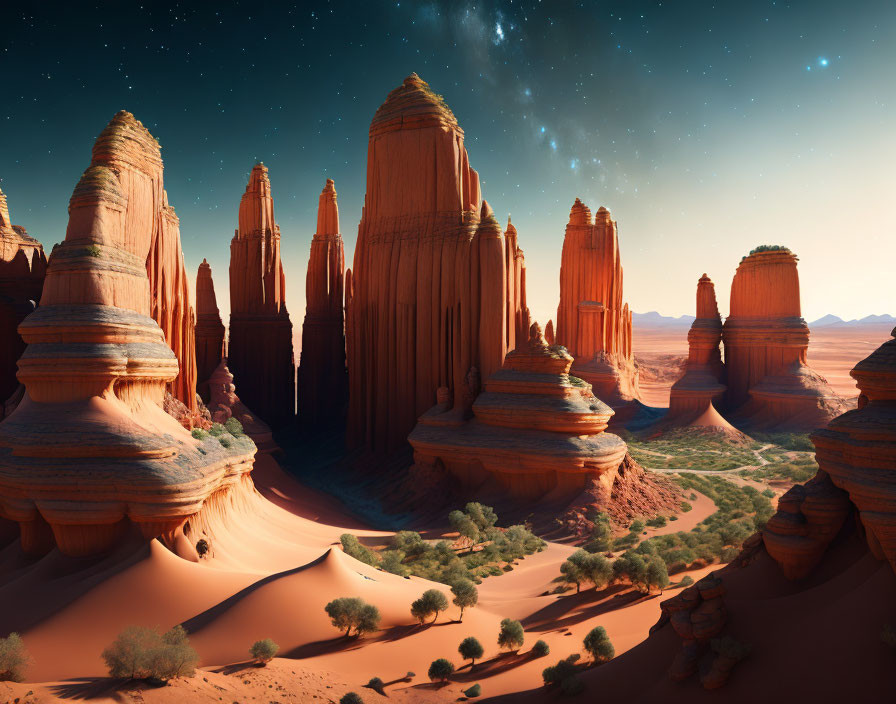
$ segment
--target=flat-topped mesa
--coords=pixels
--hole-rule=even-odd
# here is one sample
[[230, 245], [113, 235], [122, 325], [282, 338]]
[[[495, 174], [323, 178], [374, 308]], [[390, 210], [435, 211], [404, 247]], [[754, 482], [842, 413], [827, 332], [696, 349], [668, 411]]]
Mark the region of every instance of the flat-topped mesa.
[[513, 231], [508, 240], [481, 194], [478, 174], [470, 168], [461, 128], [443, 101], [414, 73], [392, 92], [376, 113], [370, 126], [365, 204], [359, 228], [350, 287], [346, 286], [346, 336], [350, 391], [347, 443], [387, 453], [401, 447], [420, 415], [430, 407], [437, 390], [444, 387], [461, 413], [469, 411], [472, 400], [464, 384], [474, 367], [484, 377], [500, 368], [505, 354], [515, 346], [517, 331], [526, 320], [524, 262]]
[[211, 269], [205, 258], [197, 270], [196, 285], [196, 297], [197, 315], [195, 331], [198, 387], [200, 395], [206, 402], [210, 400], [209, 389], [209, 379], [218, 367], [224, 355], [224, 346], [225, 328], [222, 322], [217, 303]]
[[807, 366], [809, 328], [801, 315], [797, 258], [788, 248], [762, 245], [741, 260], [732, 283], [729, 315], [723, 327], [727, 379], [726, 406], [744, 424], [752, 428], [771, 427], [793, 429], [810, 429], [822, 426], [845, 409], [843, 402], [830, 388], [825, 380]]
[[279, 451], [279, 447], [274, 440], [271, 429], [255, 414], [243, 404], [237, 394], [233, 376], [228, 369], [226, 359], [221, 359], [218, 365], [208, 380], [209, 394], [210, 398], [207, 407], [214, 422], [224, 425], [231, 417], [239, 420], [246, 435], [250, 437], [257, 447], [259, 453], [271, 453]]
[[177, 357], [179, 368], [177, 377], [168, 384], [168, 391], [187, 408], [190, 415], [179, 420], [189, 429], [193, 427], [199, 420], [196, 396], [197, 378], [195, 340], [195, 315], [190, 302], [189, 283], [185, 269], [180, 236], [179, 219], [168, 202], [167, 193], [163, 189], [160, 227], [155, 231], [146, 262], [151, 294], [151, 316], [160, 326], [170, 347]]
[[17, 390], [19, 383], [16, 377], [16, 363], [26, 347], [17, 330], [18, 326], [27, 315], [33, 311], [40, 300], [47, 264], [47, 260], [40, 242], [28, 235], [24, 228], [12, 224], [9, 213], [6, 196], [0, 190], [0, 341], [0, 420], [4, 417], [3, 403]]
[[596, 479], [608, 501], [620, 465], [625, 457], [628, 446], [618, 436], [603, 432], [614, 411], [594, 396], [588, 384], [568, 374], [573, 358], [561, 347], [548, 345], [538, 324], [533, 322], [528, 341], [507, 354], [503, 367], [486, 379], [483, 390], [472, 405], [473, 418], [466, 420], [453, 410], [448, 393], [440, 393], [439, 403], [423, 414], [409, 438], [418, 468], [443, 467], [468, 488], [475, 488], [490, 478], [515, 498], [530, 500], [541, 498], [551, 491], [561, 495], [581, 493], [589, 479]]
[[573, 372], [591, 384], [599, 397], [614, 407], [640, 397], [638, 375], [634, 362], [631, 339], [632, 331], [631, 312], [623, 300], [623, 276], [617, 234], [617, 227], [606, 208], [602, 207], [596, 213], [593, 222], [590, 210], [578, 197], [572, 206], [564, 240], [560, 274], [560, 298], [556, 326], [556, 341], [567, 348], [574, 359]]
[[705, 272], [698, 282], [696, 300], [697, 315], [688, 333], [689, 354], [684, 375], [673, 384], [670, 393], [670, 406], [666, 419], [684, 422], [699, 417], [711, 403], [720, 401], [725, 389], [723, 382], [724, 374], [720, 346], [722, 335], [722, 324], [716, 300], [714, 285]]
[[302, 344], [298, 378], [298, 406], [301, 425], [316, 426], [331, 423], [343, 418], [347, 395], [344, 312], [344, 243], [340, 233], [337, 198], [333, 180], [328, 178], [319, 199], [317, 230], [312, 239], [306, 279], [306, 310], [302, 331]]
[[135, 525], [145, 538], [161, 537], [170, 541], [184, 520], [200, 511], [208, 497], [237, 485], [250, 472], [256, 447], [244, 436], [231, 438], [226, 448], [216, 437], [195, 438], [161, 408], [167, 385], [178, 376], [178, 360], [152, 316], [153, 304], [146, 263], [165, 226], [162, 164], [158, 142], [129, 112], [119, 112], [95, 141], [91, 163], [71, 195], [66, 240], [55, 248], [47, 272], [40, 306], [18, 328], [28, 346], [19, 363], [19, 377], [26, 387], [26, 395], [14, 413], [0, 424], [0, 516], [19, 523], [23, 551], [39, 555], [55, 546], [68, 555], [87, 555], [104, 551]]
[[253, 169], [239, 207], [238, 226], [231, 244], [230, 279], [231, 314], [228, 347], [228, 362], [246, 403], [272, 426], [283, 425], [295, 416], [295, 370], [292, 339], [292, 326], [285, 303], [285, 278], [280, 255], [280, 230], [274, 219], [271, 185], [267, 168], [259, 163]]

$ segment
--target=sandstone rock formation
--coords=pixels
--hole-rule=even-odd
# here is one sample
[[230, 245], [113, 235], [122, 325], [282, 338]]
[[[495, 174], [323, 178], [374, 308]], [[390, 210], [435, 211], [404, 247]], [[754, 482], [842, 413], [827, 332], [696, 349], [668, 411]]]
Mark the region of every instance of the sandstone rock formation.
[[367, 190], [347, 296], [347, 347], [350, 388], [348, 445], [364, 446], [382, 453], [401, 447], [420, 414], [432, 405], [437, 389], [445, 387], [454, 408], [462, 410], [468, 401], [463, 385], [474, 366], [484, 379], [500, 369], [506, 353], [516, 345], [516, 331], [526, 320], [522, 253], [516, 247], [514, 234], [506, 238], [487, 203], [481, 198], [478, 174], [470, 167], [460, 125], [446, 104], [414, 73], [389, 95], [372, 120], [369, 135]]
[[270, 453], [280, 450], [273, 438], [271, 429], [242, 403], [236, 392], [233, 376], [228, 369], [226, 359], [222, 359], [208, 381], [210, 399], [207, 407], [213, 422], [224, 424], [231, 418], [236, 418], [241, 424], [246, 435], [250, 437], [256, 445], [260, 453]]
[[36, 306], [40, 299], [47, 264], [47, 260], [40, 242], [28, 235], [23, 227], [13, 225], [10, 219], [6, 196], [0, 190], [0, 342], [0, 414], [0, 420], [4, 417], [3, 403], [16, 392], [19, 385], [16, 375], [16, 363], [26, 347], [17, 330], [18, 325]]
[[592, 394], [590, 386], [568, 375], [573, 359], [560, 348], [547, 345], [538, 323], [533, 323], [528, 341], [509, 353], [502, 368], [486, 379], [483, 390], [472, 405], [474, 417], [468, 421], [453, 405], [447, 389], [440, 390], [439, 403], [421, 416], [420, 421], [409, 437], [417, 467], [441, 467], [458, 478], [465, 487], [475, 487], [491, 477], [513, 497], [528, 499], [540, 498], [551, 492], [574, 494], [583, 491], [588, 479], [596, 479], [608, 499], [628, 446], [618, 436], [603, 432], [613, 411]]
[[285, 303], [285, 278], [280, 256], [280, 230], [274, 219], [271, 185], [267, 168], [259, 162], [253, 169], [239, 208], [239, 225], [231, 242], [230, 287], [231, 314], [228, 347], [228, 363], [246, 403], [275, 428], [295, 416], [295, 370], [292, 340], [292, 326]]
[[306, 312], [303, 324], [301, 356], [298, 374], [298, 408], [302, 426], [316, 426], [337, 420], [342, 416], [347, 398], [347, 376], [345, 362], [344, 290], [344, 247], [339, 225], [337, 198], [333, 180], [328, 179], [319, 199], [317, 228], [312, 240], [306, 280]]
[[65, 241], [55, 248], [47, 273], [40, 307], [19, 326], [28, 347], [19, 362], [19, 377], [26, 387], [25, 397], [12, 415], [0, 423], [0, 516], [18, 523], [23, 551], [40, 555], [55, 546], [68, 556], [100, 553], [135, 526], [146, 538], [170, 536], [212, 496], [237, 484], [251, 469], [255, 448], [246, 436], [221, 442], [216, 437], [195, 438], [161, 408], [166, 388], [178, 375], [178, 361], [157, 322], [150, 315], [154, 308], [146, 261], [168, 261], [170, 241], [161, 246], [167, 221], [159, 144], [131, 113], [119, 112], [96, 140], [90, 165], [75, 188], [69, 206], [69, 220]]
[[830, 388], [824, 379], [807, 366], [809, 329], [801, 315], [797, 258], [788, 248], [762, 246], [742, 259], [732, 282], [730, 312], [723, 328], [727, 377], [726, 405], [741, 423], [752, 428], [773, 427], [777, 429], [810, 429], [822, 426], [845, 409], [843, 403]]
[[669, 621], [677, 634], [682, 640], [682, 648], [669, 670], [670, 677], [677, 681], [683, 680], [696, 673], [701, 652], [710, 641], [721, 633], [726, 624], [728, 615], [723, 598], [726, 590], [721, 579], [716, 574], [710, 574], [683, 590], [676, 596], [661, 603], [662, 616], [660, 622], [652, 631]]
[[557, 344], [565, 346], [574, 359], [572, 373], [590, 383], [598, 397], [613, 406], [638, 398], [640, 394], [631, 343], [632, 321], [628, 305], [623, 303], [623, 276], [615, 222], [606, 208], [600, 207], [593, 220], [590, 209], [577, 198], [572, 206], [563, 246], [560, 276], [560, 295], [555, 334]]
[[723, 383], [724, 369], [721, 358], [720, 344], [722, 336], [722, 324], [717, 304], [714, 287], [710, 278], [704, 273], [698, 282], [697, 295], [696, 317], [688, 333], [689, 353], [684, 375], [673, 384], [670, 393], [670, 407], [666, 418], [684, 421], [699, 417], [715, 401], [717, 405], [726, 388]]
[[219, 313], [210, 265], [204, 258], [198, 269], [196, 281], [196, 301], [197, 317], [195, 329], [197, 376], [200, 395], [206, 402], [210, 398], [208, 381], [219, 365], [224, 355], [224, 343], [225, 329]]
[[879, 559], [886, 559], [896, 571], [896, 339], [891, 339], [855, 366], [851, 373], [861, 392], [859, 408], [847, 412], [831, 421], [827, 427], [812, 434], [819, 470], [815, 478], [803, 486], [794, 486], [779, 502], [778, 512], [769, 521], [762, 535], [767, 551], [781, 566], [786, 576], [792, 579], [804, 578], [820, 561], [827, 546], [838, 533], [852, 510], [856, 509], [871, 552]]

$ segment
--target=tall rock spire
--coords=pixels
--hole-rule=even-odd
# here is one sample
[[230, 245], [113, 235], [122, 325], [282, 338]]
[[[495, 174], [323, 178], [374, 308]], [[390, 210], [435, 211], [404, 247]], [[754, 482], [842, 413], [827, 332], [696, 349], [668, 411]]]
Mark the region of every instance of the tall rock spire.
[[3, 402], [15, 392], [19, 384], [16, 375], [16, 363], [26, 347], [17, 330], [18, 325], [32, 311], [40, 300], [47, 264], [47, 260], [40, 242], [28, 235], [24, 228], [12, 225], [5, 195], [0, 190], [0, 341], [0, 419], [4, 414]]
[[304, 424], [318, 425], [336, 420], [342, 416], [347, 398], [347, 379], [345, 361], [344, 294], [344, 247], [339, 225], [337, 198], [333, 180], [328, 178], [319, 199], [317, 230], [313, 236], [306, 278], [306, 311], [302, 331], [301, 358], [298, 375], [298, 402], [300, 421]]
[[348, 443], [388, 452], [404, 444], [419, 415], [435, 402], [437, 388], [446, 387], [456, 407], [469, 409], [472, 400], [464, 390], [467, 377], [499, 369], [506, 353], [515, 346], [517, 321], [525, 296], [517, 290], [516, 253], [509, 257], [507, 241], [490, 208], [482, 201], [478, 174], [470, 167], [462, 130], [448, 106], [418, 75], [412, 74], [390, 94], [374, 116], [369, 133], [366, 195], [353, 262], [351, 287], [347, 292], [347, 346], [350, 389]]
[[612, 405], [638, 398], [640, 394], [632, 350], [632, 334], [631, 313], [627, 304], [623, 304], [623, 277], [616, 225], [606, 208], [600, 207], [592, 221], [591, 210], [577, 197], [571, 209], [563, 246], [560, 276], [560, 295], [555, 334], [557, 344], [565, 346], [574, 359], [572, 373], [590, 383], [598, 397]]
[[196, 345], [197, 377], [199, 381], [200, 395], [207, 401], [209, 400], [208, 381], [219, 365], [224, 355], [224, 344], [225, 329], [219, 313], [210, 265], [204, 258], [198, 269], [196, 281], [197, 320], [196, 325]]
[[230, 281], [231, 314], [228, 350], [228, 364], [245, 403], [273, 426], [280, 425], [294, 417], [295, 399], [295, 370], [292, 340], [292, 326], [285, 303], [285, 278], [280, 255], [280, 230], [274, 219], [271, 185], [267, 168], [259, 162], [253, 169], [239, 207], [238, 226], [231, 244]]

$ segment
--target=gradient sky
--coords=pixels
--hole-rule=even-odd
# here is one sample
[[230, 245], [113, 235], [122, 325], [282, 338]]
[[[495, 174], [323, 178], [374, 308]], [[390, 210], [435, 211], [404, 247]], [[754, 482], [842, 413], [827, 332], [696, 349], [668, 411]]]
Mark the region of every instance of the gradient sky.
[[665, 315], [693, 314], [696, 281], [705, 270], [716, 282], [724, 316], [732, 274], [741, 256], [758, 244], [786, 244], [799, 255], [804, 318], [833, 313], [847, 319], [894, 310], [896, 238], [896, 4], [891, 1], [720, 2], [327, 2], [285, 5], [255, 1], [239, 3], [196, 3], [200, 8], [159, 3], [3, 3], [0, 9], [0, 187], [8, 195], [12, 219], [50, 248], [64, 237], [68, 198], [89, 161], [92, 142], [115, 112], [126, 108], [143, 121], [163, 146], [166, 189], [180, 219], [186, 265], [192, 276], [204, 256], [211, 263], [223, 315], [227, 315], [229, 246], [249, 171], [259, 159], [269, 166], [287, 276], [287, 303], [296, 326], [304, 315], [304, 278], [319, 193], [327, 177], [336, 180], [347, 261], [351, 262], [364, 191], [368, 125], [376, 109], [405, 76], [415, 70], [445, 97], [465, 131], [471, 164], [481, 174], [483, 194], [501, 219], [511, 212], [526, 254], [529, 302], [535, 319], [555, 317], [561, 247], [570, 205], [578, 195], [593, 209], [605, 204], [618, 222], [625, 275], [625, 296], [635, 311], [658, 310]]

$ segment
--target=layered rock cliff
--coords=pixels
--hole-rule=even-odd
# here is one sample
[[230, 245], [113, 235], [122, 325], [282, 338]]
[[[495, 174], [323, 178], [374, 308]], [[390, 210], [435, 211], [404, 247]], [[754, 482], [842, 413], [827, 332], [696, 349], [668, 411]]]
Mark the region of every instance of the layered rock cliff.
[[597, 396], [613, 406], [639, 398], [638, 377], [632, 352], [632, 319], [628, 305], [623, 302], [623, 274], [617, 236], [617, 227], [606, 208], [600, 207], [593, 220], [590, 209], [577, 198], [572, 206], [564, 240], [560, 276], [560, 300], [557, 317], [555, 337], [557, 344], [567, 347], [574, 360], [572, 372], [591, 384]]
[[487, 204], [481, 198], [478, 174], [470, 167], [462, 131], [449, 107], [414, 73], [389, 95], [374, 117], [369, 132], [367, 188], [350, 281], [346, 286], [349, 389], [348, 443], [386, 453], [403, 445], [418, 416], [433, 404], [438, 388], [446, 388], [455, 408], [468, 410], [472, 401], [464, 391], [464, 382], [474, 369], [484, 378], [501, 368], [505, 353], [515, 346], [516, 332], [526, 318], [522, 253], [517, 249], [513, 233], [509, 242]]
[[40, 300], [47, 264], [47, 260], [40, 242], [28, 235], [24, 227], [12, 225], [5, 195], [0, 190], [0, 341], [0, 419], [4, 416], [3, 402], [15, 393], [19, 385], [16, 375], [16, 363], [25, 348], [25, 344], [16, 328], [28, 314], [34, 310]]
[[245, 402], [272, 426], [282, 425], [295, 416], [295, 369], [292, 340], [292, 326], [285, 303], [285, 278], [280, 255], [280, 230], [274, 219], [273, 201], [268, 169], [260, 163], [253, 168], [239, 207], [238, 227], [231, 243], [230, 290], [231, 313], [228, 346], [228, 363]]
[[170, 539], [188, 517], [199, 512], [208, 498], [235, 485], [251, 470], [255, 447], [247, 437], [194, 437], [161, 408], [167, 386], [178, 376], [179, 364], [158, 323], [151, 316], [155, 307], [146, 262], [165, 260], [170, 251], [165, 247], [166, 208], [160, 147], [146, 128], [129, 113], [119, 112], [96, 140], [91, 161], [71, 196], [65, 241], [55, 248], [47, 273], [40, 307], [19, 326], [27, 347], [19, 363], [19, 376], [27, 391], [16, 411], [0, 424], [0, 516], [18, 523], [23, 551], [40, 555], [55, 546], [68, 556], [100, 553], [134, 529], [145, 537]]
[[345, 354], [344, 289], [345, 268], [343, 239], [340, 233], [337, 198], [333, 180], [328, 179], [319, 199], [317, 228], [312, 240], [306, 279], [306, 312], [303, 324], [301, 356], [298, 374], [298, 406], [301, 425], [318, 426], [336, 421], [343, 415], [347, 398], [347, 378]]
[[224, 345], [225, 329], [219, 313], [210, 265], [204, 258], [197, 271], [196, 286], [196, 303], [197, 315], [195, 332], [196, 344], [196, 358], [198, 387], [201, 397], [207, 402], [209, 398], [209, 379], [218, 367], [224, 355]]

